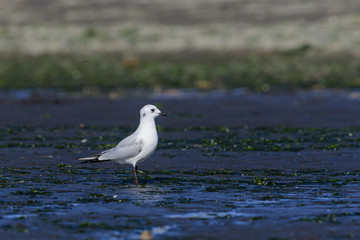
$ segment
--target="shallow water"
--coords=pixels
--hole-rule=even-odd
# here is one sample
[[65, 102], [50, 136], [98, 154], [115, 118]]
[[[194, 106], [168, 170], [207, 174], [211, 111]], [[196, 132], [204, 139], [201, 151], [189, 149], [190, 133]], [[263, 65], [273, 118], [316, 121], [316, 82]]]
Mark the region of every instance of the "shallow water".
[[156, 100], [158, 107], [169, 114], [168, 118], [157, 119], [160, 140], [157, 153], [138, 167], [145, 172], [139, 175], [140, 186], [132, 185], [133, 178], [130, 166], [121, 166], [111, 163], [81, 165], [73, 158], [98, 152], [114, 146], [120, 139], [133, 131], [138, 121], [137, 107], [151, 100], [145, 99], [63, 98], [53, 102], [51, 98], [18, 100], [2, 100], [0, 107], [2, 125], [0, 129], [0, 216], [1, 239], [138, 239], [145, 232], [159, 239], [359, 239], [360, 191], [360, 143], [359, 100], [350, 98], [350, 94], [328, 92], [319, 94], [303, 92], [268, 95], [252, 94], [196, 98], [191, 100], [177, 99]]
[[[263, 239], [287, 237], [293, 229], [309, 229], [296, 237], [300, 238], [313, 237], [337, 239], [346, 235], [358, 236], [359, 203], [360, 199], [359, 177], [360, 172], [354, 171], [305, 170], [283, 171], [279, 170], [215, 171], [147, 171], [139, 176], [142, 185], [133, 186], [131, 172], [60, 165], [54, 168], [43, 167], [39, 168], [1, 168], [1, 216], [0, 223], [3, 234], [20, 239], [26, 236], [41, 239], [55, 238], [80, 239], [138, 239], [143, 231], [149, 230], [156, 239], [178, 238], [183, 239], [211, 238], [216, 239], [226, 236], [230, 239], [236, 239], [241, 235]], [[287, 231], [280, 231], [282, 225], [289, 227]]]

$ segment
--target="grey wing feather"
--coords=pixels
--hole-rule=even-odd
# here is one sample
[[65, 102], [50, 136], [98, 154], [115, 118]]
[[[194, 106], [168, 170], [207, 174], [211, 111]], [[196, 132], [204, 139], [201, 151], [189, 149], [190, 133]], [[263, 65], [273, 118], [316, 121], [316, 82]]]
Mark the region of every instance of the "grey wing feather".
[[103, 151], [99, 154], [96, 155], [99, 156], [113, 150], [115, 148], [110, 148], [112, 149], [108, 149]]
[[118, 146], [106, 152], [98, 157], [98, 160], [102, 161], [103, 160], [125, 160], [134, 157], [140, 153], [142, 148], [142, 146], [141, 142], [133, 142], [133, 144], [125, 146], [119, 147]]
[[127, 159], [136, 156], [141, 150], [141, 142], [136, 142], [136, 131], [135, 133], [127, 137], [120, 142], [118, 144], [115, 148], [110, 149], [102, 151], [100, 154], [93, 155], [93, 156], [77, 158], [77, 160], [83, 161], [85, 161], [81, 163], [97, 162], [113, 160], [122, 159], [126, 160]]
[[119, 142], [115, 148], [123, 147], [126, 146], [131, 145], [135, 143], [137, 136], [135, 131], [133, 134], [125, 138], [121, 141]]

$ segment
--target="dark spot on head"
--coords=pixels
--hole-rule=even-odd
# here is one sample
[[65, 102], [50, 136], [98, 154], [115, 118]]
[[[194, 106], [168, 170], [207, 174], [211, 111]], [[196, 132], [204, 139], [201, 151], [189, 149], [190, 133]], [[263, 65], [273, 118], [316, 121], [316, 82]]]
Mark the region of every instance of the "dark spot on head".
[[143, 117], [146, 116], [146, 113], [143, 113], [142, 115]]
[[156, 109], [151, 109], [151, 112], [154, 112], [155, 110]]

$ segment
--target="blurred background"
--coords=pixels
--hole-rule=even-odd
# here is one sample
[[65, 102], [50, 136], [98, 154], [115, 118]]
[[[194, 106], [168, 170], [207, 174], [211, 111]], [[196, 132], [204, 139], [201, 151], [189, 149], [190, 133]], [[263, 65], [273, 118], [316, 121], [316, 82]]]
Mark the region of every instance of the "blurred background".
[[177, 88], [222, 89], [244, 88], [255, 91], [266, 92], [276, 89], [360, 88], [360, 2], [356, 0], [322, 0], [314, 1], [292, 0], [199, 0], [195, 1], [189, 0], [176, 1], [172, 0], [101, 0], [15, 0], [11, 1], [0, 0], [0, 86], [1, 90], [42, 88], [91, 94], [104, 93], [114, 96], [123, 94], [124, 89], [166, 89]]
[[[265, 239], [360, 239], [360, 117], [360, 0], [48, 0], [0, 0], [0, 239], [22, 240], [63, 239]], [[139, 166], [145, 173], [138, 175], [141, 186], [133, 187], [132, 167], [108, 163], [81, 166], [74, 158], [92, 155], [111, 148], [135, 130], [139, 122], [139, 109], [149, 103], [154, 104], [169, 116], [156, 119], [159, 141], [156, 152]]]

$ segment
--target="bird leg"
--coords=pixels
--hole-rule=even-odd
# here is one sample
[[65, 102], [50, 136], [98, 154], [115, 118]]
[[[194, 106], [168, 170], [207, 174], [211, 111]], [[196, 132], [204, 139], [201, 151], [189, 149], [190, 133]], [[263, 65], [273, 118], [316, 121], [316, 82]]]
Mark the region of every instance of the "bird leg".
[[136, 173], [137, 169], [137, 166], [135, 166], [133, 167], [134, 179], [134, 184], [136, 184], [137, 186], [138, 182]]
[[138, 165], [136, 165], [135, 168], [136, 173], [139, 174], [144, 174], [146, 173], [140, 170], [138, 170]]

